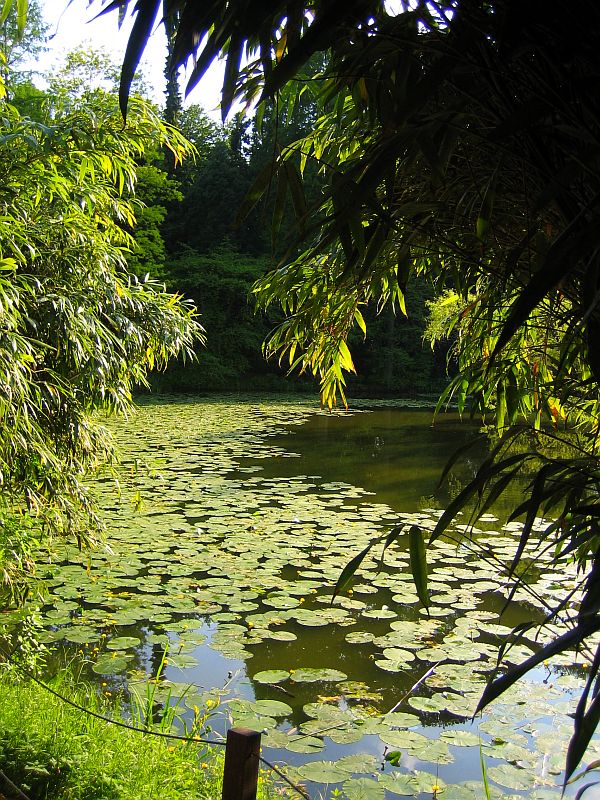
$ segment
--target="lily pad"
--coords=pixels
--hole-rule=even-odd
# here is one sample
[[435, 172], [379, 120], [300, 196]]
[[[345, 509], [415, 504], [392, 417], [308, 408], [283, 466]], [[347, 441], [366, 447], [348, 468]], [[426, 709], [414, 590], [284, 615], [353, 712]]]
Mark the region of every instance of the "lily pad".
[[128, 660], [129, 659], [120, 656], [116, 657], [102, 657], [92, 666], [92, 670], [97, 674], [102, 675], [112, 675], [117, 674], [123, 671], [127, 668]]
[[265, 670], [255, 674], [252, 679], [263, 684], [277, 684], [286, 680], [291, 676], [288, 670]]
[[348, 800], [384, 800], [385, 796], [385, 788], [379, 781], [369, 778], [354, 778], [344, 782], [342, 789]]
[[378, 769], [381, 761], [371, 754], [363, 753], [359, 753], [346, 756], [341, 758], [336, 762], [339, 767], [344, 769], [349, 773], [365, 773], [372, 772]]
[[324, 746], [324, 741], [316, 737], [306, 736], [299, 736], [297, 737], [290, 737], [286, 749], [292, 752], [305, 754], [309, 754], [321, 751]]
[[487, 770], [488, 778], [501, 786], [520, 791], [532, 788], [535, 783], [535, 775], [531, 774], [529, 770], [519, 768], [510, 764], [504, 764], [491, 767]]
[[415, 796], [418, 790], [417, 782], [408, 774], [397, 772], [385, 773], [379, 777], [379, 781], [385, 788], [388, 792], [403, 796]]
[[349, 633], [345, 636], [345, 640], [349, 643], [354, 644], [363, 644], [372, 642], [374, 638], [374, 634], [370, 632], [366, 631], [354, 631]]
[[378, 609], [369, 609], [362, 612], [362, 616], [371, 619], [388, 619], [397, 617], [398, 615], [396, 612], [386, 608], [382, 608]]
[[334, 762], [330, 761], [313, 761], [298, 768], [298, 773], [303, 780], [312, 781], [325, 784], [342, 782], [348, 779], [349, 771], [341, 768]]
[[274, 717], [287, 716], [292, 713], [292, 708], [287, 704], [281, 701], [273, 700], [258, 700], [250, 703], [249, 708], [256, 714]]
[[347, 674], [335, 669], [300, 668], [295, 670], [290, 671], [291, 680], [298, 683], [323, 682], [335, 682], [347, 680]]
[[107, 645], [107, 649], [113, 650], [126, 649], [132, 647], [136, 647], [140, 645], [141, 641], [138, 637], [126, 636], [121, 636], [110, 640]]
[[467, 747], [473, 746], [475, 747], [479, 746], [481, 740], [478, 735], [469, 731], [459, 730], [447, 730], [442, 732], [440, 738], [442, 739], [452, 746]]

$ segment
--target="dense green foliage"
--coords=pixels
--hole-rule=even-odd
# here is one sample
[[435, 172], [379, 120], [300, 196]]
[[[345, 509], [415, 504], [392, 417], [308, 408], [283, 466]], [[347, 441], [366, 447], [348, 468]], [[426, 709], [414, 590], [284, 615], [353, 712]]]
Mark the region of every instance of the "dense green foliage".
[[[153, 385], [167, 391], [204, 391], [228, 389], [312, 389], [314, 383], [285, 378], [286, 366], [280, 367], [276, 358], [265, 362], [262, 344], [281, 317], [280, 313], [255, 314], [253, 287], [293, 245], [298, 232], [293, 206], [282, 207], [275, 234], [268, 223], [279, 201], [275, 192], [267, 193], [260, 203], [246, 215], [240, 214], [254, 183], [269, 170], [273, 154], [308, 132], [316, 114], [315, 102], [306, 97], [289, 112], [269, 106], [252, 122], [237, 116], [226, 126], [217, 125], [195, 105], [179, 112], [177, 123], [196, 148], [197, 156], [172, 169], [159, 159], [138, 169], [137, 195], [144, 205], [138, 213], [135, 238], [139, 248], [128, 258], [131, 269], [146, 271], [166, 282], [167, 286], [192, 298], [201, 312], [208, 336], [206, 346], [198, 355], [198, 363], [190, 368], [173, 365], [165, 374], [153, 379]], [[410, 319], [371, 312], [368, 340], [357, 342], [359, 368], [354, 391], [369, 395], [439, 391], [445, 386], [445, 366], [422, 341], [425, 324], [425, 303], [431, 291], [428, 283], [418, 278], [414, 282]], [[316, 199], [323, 185], [317, 169], [309, 168], [306, 175], [307, 193]]]
[[83, 542], [98, 528], [93, 506], [83, 483], [87, 471], [111, 459], [111, 441], [97, 419], [98, 411], [126, 413], [132, 409], [132, 388], [147, 382], [148, 371], [165, 367], [169, 359], [180, 354], [191, 356], [195, 342], [203, 337], [192, 305], [148, 278], [139, 278], [127, 269], [127, 257], [135, 243], [128, 231], [135, 225], [133, 198], [138, 164], [149, 148], [168, 147], [179, 160], [188, 147], [180, 133], [162, 123], [152, 106], [137, 98], [132, 101], [130, 119], [125, 127], [114, 99], [101, 89], [86, 89], [76, 80], [72, 90], [67, 83], [45, 103], [43, 121], [24, 117], [8, 100], [1, 100], [0, 133], [1, 214], [0, 219], [0, 479], [2, 486], [0, 513], [0, 546], [4, 588], [28, 565], [28, 538], [17, 533], [22, 528], [33, 536], [46, 532], [65, 532]]
[[[192, 2], [141, 1], [120, 86], [125, 110], [130, 66], [135, 62], [160, 7], [177, 22], [171, 61], [178, 65], [199, 49], [192, 85], [218, 53], [227, 56], [223, 94], [225, 112], [235, 97], [277, 97], [290, 105], [307, 86], [291, 81], [313, 53], [329, 48], [330, 59], [320, 78], [318, 118], [311, 133], [276, 155], [270, 175], [255, 186], [254, 197], [268, 185], [278, 185], [273, 229], [277, 229], [284, 197], [292, 197], [304, 248], [259, 282], [258, 296], [265, 307], [280, 305], [286, 318], [271, 337], [268, 349], [320, 378], [323, 401], [333, 406], [355, 364], [348, 345], [352, 329], [365, 329], [364, 307], [370, 303], [404, 305], [407, 278], [416, 272], [431, 277], [440, 292], [451, 288], [458, 297], [455, 355], [460, 369], [449, 391], [476, 411], [493, 414], [502, 439], [476, 477], [442, 517], [433, 537], [439, 537], [455, 513], [475, 499], [475, 519], [526, 465], [536, 464], [529, 497], [513, 514], [524, 519], [521, 551], [531, 536], [536, 515], [558, 519], [540, 535], [541, 547], [577, 560], [586, 575], [581, 609], [570, 614], [571, 631], [492, 684], [482, 701], [487, 702], [542, 659], [570, 646], [579, 646], [600, 628], [598, 569], [600, 555], [597, 457], [599, 356], [598, 181], [598, 96], [594, 86], [600, 72], [599, 5], [583, 0], [569, 17], [558, 0], [519, 3], [514, 0], [401, 3], [399, 14], [378, 0], [352, 3], [272, 1], [252, 10], [244, 0], [198, 7]], [[590, 679], [575, 715], [575, 731], [567, 761], [567, 776], [574, 771], [600, 718], [598, 683], [600, 653], [590, 657]], [[579, 456], [571, 459], [545, 455], [543, 447], [510, 453], [522, 431], [544, 438], [544, 422], [559, 439], [564, 426], [578, 426], [581, 436]], [[317, 163], [324, 190], [312, 207], [303, 201], [302, 180], [309, 162]], [[250, 64], [242, 67], [243, 48], [250, 53]], [[565, 614], [560, 605], [550, 615]]]
[[[209, 749], [205, 745], [193, 744], [145, 735], [143, 730], [128, 730], [87, 714], [69, 705], [33, 681], [19, 680], [11, 671], [0, 676], [0, 685], [4, 699], [0, 711], [0, 761], [4, 774], [27, 793], [31, 800], [59, 798], [63, 800], [136, 800], [151, 797], [168, 797], [174, 800], [210, 800], [221, 795], [223, 760], [222, 748]], [[54, 679], [50, 685], [53, 690], [94, 713], [121, 721], [122, 698], [98, 695], [92, 686], [76, 683], [68, 671], [65, 676]], [[259, 797], [270, 797], [269, 786], [262, 779], [259, 783]], [[8, 795], [11, 787], [1, 786]]]

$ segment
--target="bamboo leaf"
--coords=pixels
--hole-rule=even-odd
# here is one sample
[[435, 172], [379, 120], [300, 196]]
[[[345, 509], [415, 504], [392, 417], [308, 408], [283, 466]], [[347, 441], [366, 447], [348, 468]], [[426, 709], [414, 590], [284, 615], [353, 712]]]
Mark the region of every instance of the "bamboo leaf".
[[332, 602], [338, 594], [340, 594], [346, 588], [362, 562], [372, 548], [372, 544], [369, 544], [344, 567], [337, 581], [332, 597]]
[[28, 0], [17, 0], [17, 31], [20, 38], [23, 34], [25, 28], [27, 17], [28, 4]]
[[565, 786], [581, 761], [593, 736], [600, 721], [600, 696], [596, 696], [585, 713], [580, 719], [576, 715], [574, 735], [571, 738], [567, 752], [565, 771]]
[[422, 604], [428, 609], [430, 605], [430, 600], [428, 590], [428, 573], [426, 555], [426, 550], [423, 533], [418, 526], [412, 525], [409, 531], [409, 556], [410, 566], [418, 596]]
[[287, 158], [284, 164], [293, 205], [296, 217], [300, 231], [303, 232], [308, 211], [302, 180], [299, 172], [295, 165]]
[[593, 625], [580, 626], [567, 632], [543, 647], [537, 652], [520, 664], [511, 668], [503, 675], [492, 680], [486, 687], [476, 709], [475, 715], [497, 698], [534, 667], [555, 655], [576, 646], [582, 642], [584, 638], [600, 628], [600, 621], [596, 621]]
[[225, 122], [233, 101], [236, 83], [239, 73], [242, 52], [243, 40], [239, 34], [230, 39], [222, 89], [221, 110], [222, 121]]
[[599, 785], [599, 782], [595, 781], [597, 782], [590, 782], [586, 784], [580, 788], [575, 796], [575, 800], [580, 800], [583, 796], [586, 791], [590, 788]]
[[442, 473], [437, 485], [437, 490], [442, 486], [445, 479], [452, 468], [460, 458], [477, 444], [483, 441], [485, 438], [483, 434], [478, 434], [477, 436], [465, 444], [456, 449], [444, 466]]
[[271, 245], [274, 253], [277, 249], [279, 234], [285, 211], [288, 188], [288, 180], [286, 170], [279, 170], [277, 190], [274, 203], [271, 227]]
[[547, 470], [543, 467], [535, 477], [529, 501], [529, 505], [526, 519], [519, 540], [517, 548], [509, 569], [509, 577], [513, 574], [520, 560], [529, 538], [540, 504], [546, 479]]
[[585, 224], [578, 230], [576, 225], [569, 226], [550, 248], [538, 270], [514, 302], [493, 351], [490, 361], [490, 367], [497, 355], [512, 337], [520, 326], [526, 321], [533, 310], [553, 287], [557, 285], [568, 273], [577, 261], [580, 252], [584, 252], [597, 241], [597, 225], [595, 221]]
[[12, 8], [15, 0], [4, 0], [0, 14], [0, 25], [5, 23]]
[[270, 161], [258, 174], [243, 200], [238, 211], [235, 224], [239, 224], [252, 210], [260, 200], [265, 192], [268, 190], [276, 173], [276, 164]]
[[137, 68], [157, 16], [160, 5], [160, 0], [148, 0], [144, 3], [136, 5], [136, 17], [129, 37], [122, 67], [119, 91], [119, 103], [122, 115], [126, 119], [130, 89]]

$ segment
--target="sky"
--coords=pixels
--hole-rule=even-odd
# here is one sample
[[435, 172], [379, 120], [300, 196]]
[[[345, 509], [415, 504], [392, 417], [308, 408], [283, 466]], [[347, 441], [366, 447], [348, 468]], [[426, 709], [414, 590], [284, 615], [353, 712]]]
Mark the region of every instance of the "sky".
[[[59, 65], [67, 52], [81, 45], [87, 45], [107, 51], [120, 66], [122, 62], [132, 19], [130, 14], [119, 31], [116, 12], [94, 19], [103, 6], [98, 0], [89, 9], [86, 0], [39, 0], [50, 28], [49, 33], [48, 52], [39, 59], [38, 69], [42, 71], [51, 70]], [[164, 101], [164, 88], [165, 84], [163, 72], [166, 54], [166, 45], [163, 27], [159, 25], [152, 36], [141, 64], [142, 72], [153, 92], [153, 100], [162, 105]], [[220, 120], [220, 113], [217, 109], [223, 70], [218, 65], [211, 68], [199, 86], [195, 87], [186, 100], [186, 105], [193, 103], [200, 105], [216, 120]], [[185, 87], [185, 77], [180, 86]]]

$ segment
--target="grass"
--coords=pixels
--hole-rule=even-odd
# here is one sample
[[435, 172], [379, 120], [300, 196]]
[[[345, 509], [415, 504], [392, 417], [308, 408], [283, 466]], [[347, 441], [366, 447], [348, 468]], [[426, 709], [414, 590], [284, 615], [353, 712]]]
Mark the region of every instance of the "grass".
[[[146, 800], [159, 797], [168, 800], [215, 800], [221, 796], [224, 748], [207, 749], [205, 745], [185, 743], [155, 737], [118, 727], [83, 713], [65, 703], [32, 681], [15, 681], [14, 673], [7, 671], [0, 676], [0, 769], [33, 800]], [[68, 674], [52, 680], [51, 687], [75, 702], [103, 715], [119, 717], [118, 704], [99, 696], [91, 686], [74, 683]], [[267, 800], [279, 793], [268, 780], [259, 780], [259, 799]]]

